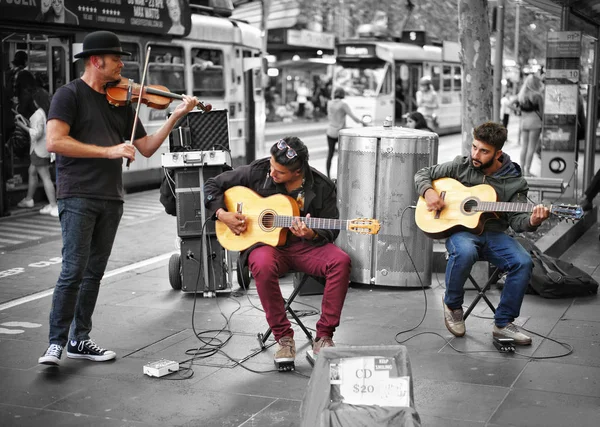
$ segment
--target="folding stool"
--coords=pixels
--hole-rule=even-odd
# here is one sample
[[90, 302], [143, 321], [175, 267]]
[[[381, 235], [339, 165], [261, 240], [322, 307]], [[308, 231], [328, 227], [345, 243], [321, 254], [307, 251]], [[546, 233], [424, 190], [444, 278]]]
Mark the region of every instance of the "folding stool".
[[467, 320], [466, 319], [482, 297], [494, 314], [496, 312], [495, 308], [485, 294], [489, 290], [491, 286], [497, 282], [502, 272], [499, 267], [495, 267], [494, 271], [489, 277], [483, 288], [479, 285], [470, 273], [468, 278], [471, 282], [478, 293], [475, 298], [471, 303], [464, 313], [463, 320]]
[[[314, 339], [311, 333], [307, 328], [302, 322], [298, 316], [292, 308], [291, 305], [296, 297], [301, 291], [303, 287], [307, 282], [310, 277], [310, 275], [303, 273], [302, 279], [300, 281], [297, 286], [295, 286], [293, 291], [287, 299], [285, 303], [285, 307], [286, 311], [290, 314], [297, 324], [303, 331], [312, 345]], [[270, 327], [263, 333], [257, 333], [259, 344], [262, 351], [268, 347], [270, 347], [265, 344], [272, 331]]]

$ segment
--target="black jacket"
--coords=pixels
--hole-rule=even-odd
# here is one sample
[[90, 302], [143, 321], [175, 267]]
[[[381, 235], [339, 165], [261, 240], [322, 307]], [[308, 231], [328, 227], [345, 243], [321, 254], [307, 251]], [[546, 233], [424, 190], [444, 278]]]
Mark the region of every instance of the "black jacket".
[[[269, 175], [270, 169], [270, 158], [257, 159], [249, 165], [240, 166], [230, 171], [224, 172], [213, 178], [209, 178], [205, 184], [205, 206], [212, 215], [220, 208], [226, 209], [223, 194], [229, 188], [240, 185], [253, 190], [263, 197], [267, 197], [276, 194], [288, 194], [284, 185], [276, 184]], [[328, 178], [314, 168], [310, 168], [305, 174], [304, 190], [305, 194], [305, 204], [304, 215], [310, 213], [311, 217], [339, 219], [339, 212], [337, 205], [337, 194], [335, 184]], [[319, 236], [317, 240], [311, 242], [318, 246], [333, 242], [339, 233], [339, 230], [333, 230], [315, 229]], [[256, 244], [244, 251], [243, 266], [250, 251], [263, 244]]]

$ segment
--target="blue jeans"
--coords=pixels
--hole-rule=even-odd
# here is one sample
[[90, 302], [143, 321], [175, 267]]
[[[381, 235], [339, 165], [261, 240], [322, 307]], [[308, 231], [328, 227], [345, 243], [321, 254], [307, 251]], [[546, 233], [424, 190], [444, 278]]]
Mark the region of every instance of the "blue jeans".
[[112, 248], [120, 220], [123, 213], [123, 203], [119, 201], [79, 198], [58, 199], [59, 216], [61, 224], [63, 244], [62, 253], [62, 268], [54, 291], [49, 323], [49, 343], [65, 346], [68, 340], [87, 340], [92, 327], [92, 317], [98, 296], [99, 288]]
[[518, 317], [526, 289], [529, 283], [533, 266], [530, 254], [516, 241], [511, 237], [502, 232], [488, 232], [477, 235], [467, 232], [458, 232], [450, 236], [446, 241], [446, 246], [449, 256], [446, 271], [446, 293], [444, 299], [445, 304], [452, 309], [457, 309], [462, 306], [464, 298], [464, 285], [475, 262], [482, 259], [492, 263], [507, 274], [499, 305], [496, 309], [495, 318], [495, 324], [499, 327], [503, 327], [512, 322]]

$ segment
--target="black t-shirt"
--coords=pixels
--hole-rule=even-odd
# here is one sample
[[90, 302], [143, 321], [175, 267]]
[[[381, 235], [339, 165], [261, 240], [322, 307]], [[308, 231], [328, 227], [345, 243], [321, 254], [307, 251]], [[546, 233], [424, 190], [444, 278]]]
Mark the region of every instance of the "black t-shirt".
[[[58, 89], [53, 96], [47, 120], [58, 119], [70, 125], [69, 135], [80, 142], [104, 147], [117, 145], [130, 137], [135, 113], [132, 107], [113, 107], [107, 101], [105, 95], [97, 92], [79, 78]], [[58, 170], [57, 185], [57, 198], [61, 199], [75, 197], [115, 200], [123, 200], [122, 166], [124, 162], [123, 158], [117, 159], [95, 158], [76, 158], [58, 155], [56, 161]], [[138, 119], [135, 139], [144, 137], [147, 133]]]

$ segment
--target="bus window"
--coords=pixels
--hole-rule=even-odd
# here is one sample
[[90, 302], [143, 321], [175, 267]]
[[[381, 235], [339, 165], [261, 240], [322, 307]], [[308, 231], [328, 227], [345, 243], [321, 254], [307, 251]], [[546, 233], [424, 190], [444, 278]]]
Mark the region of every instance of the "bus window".
[[148, 68], [148, 74], [147, 78], [149, 86], [153, 84], [166, 86], [171, 93], [186, 93], [185, 86], [183, 55], [183, 49], [179, 47], [169, 46], [162, 46], [158, 45], [152, 47]]
[[223, 97], [225, 94], [225, 80], [223, 64], [223, 60], [224, 56], [222, 50], [201, 48], [195, 48], [191, 50], [192, 60], [193, 84], [193, 95], [199, 97]]
[[[347, 96], [358, 96], [375, 97], [377, 94], [377, 90], [386, 75], [386, 62], [382, 61], [369, 61], [371, 62], [355, 63], [356, 62], [341, 63], [336, 66], [335, 77], [333, 84], [334, 87], [342, 87], [345, 91]], [[392, 89], [391, 74], [390, 73], [388, 88], [388, 94]]]
[[462, 81], [461, 70], [460, 66], [454, 66], [452, 67], [453, 73], [453, 77], [454, 81], [453, 90], [456, 92], [460, 92], [462, 88]]
[[451, 66], [447, 65], [443, 66], [443, 73], [442, 77], [443, 83], [443, 91], [446, 92], [451, 92], [452, 90], [453, 77], [452, 68]]
[[140, 83], [141, 74], [140, 73], [140, 49], [137, 43], [122, 42], [122, 47], [124, 51], [131, 53], [131, 56], [122, 56], [121, 58], [124, 64], [124, 66], [121, 73], [123, 77], [130, 79], [137, 83]]

